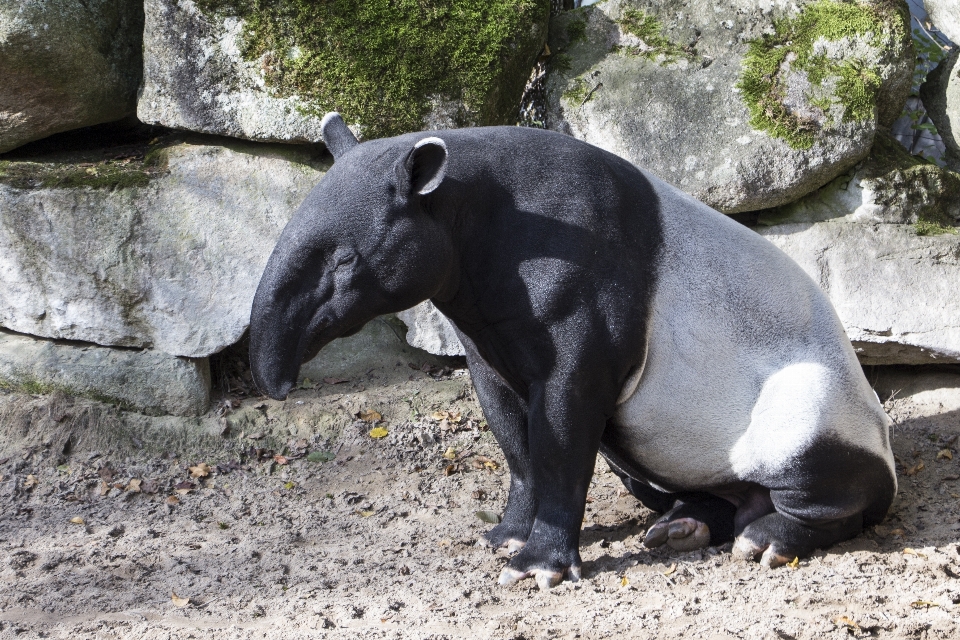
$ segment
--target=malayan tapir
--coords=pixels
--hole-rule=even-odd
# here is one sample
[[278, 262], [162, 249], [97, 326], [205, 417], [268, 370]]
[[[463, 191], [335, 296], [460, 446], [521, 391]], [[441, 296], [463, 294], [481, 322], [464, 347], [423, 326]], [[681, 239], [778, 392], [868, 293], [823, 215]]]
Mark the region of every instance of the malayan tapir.
[[336, 337], [351, 335], [377, 316], [402, 310], [428, 299], [451, 320], [466, 350], [469, 369], [484, 413], [509, 465], [511, 484], [503, 518], [480, 542], [516, 551], [499, 577], [504, 585], [532, 575], [542, 589], [580, 576], [579, 533], [598, 451], [641, 503], [664, 515], [646, 532], [645, 545], [690, 550], [735, 539], [733, 553], [772, 567], [853, 536], [884, 518], [897, 487], [888, 430], [890, 425], [825, 294], [792, 260], [759, 235], [617, 156], [563, 134], [520, 127], [493, 127], [414, 133], [359, 143], [337, 113], [325, 117], [321, 132], [336, 162], [291, 218], [270, 257], [256, 293], [251, 316], [251, 367], [257, 386], [279, 400], [294, 388], [300, 365]]

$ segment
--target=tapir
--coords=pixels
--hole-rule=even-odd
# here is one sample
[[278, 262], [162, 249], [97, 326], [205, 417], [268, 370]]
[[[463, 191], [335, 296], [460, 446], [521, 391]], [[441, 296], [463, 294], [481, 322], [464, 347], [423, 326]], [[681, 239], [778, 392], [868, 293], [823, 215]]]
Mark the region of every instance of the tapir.
[[888, 419], [867, 381], [830, 301], [798, 265], [761, 236], [619, 157], [561, 133], [518, 127], [489, 127], [414, 133], [360, 143], [335, 112], [322, 122], [322, 134], [335, 162], [293, 215], [274, 248], [256, 292], [251, 314], [250, 361], [256, 386], [275, 399], [285, 398], [296, 382], [300, 365], [333, 339], [354, 333], [372, 319], [430, 299], [457, 329], [481, 406], [509, 466], [510, 486], [503, 517], [479, 542], [514, 552], [500, 576], [501, 585], [532, 576], [542, 589], [580, 577], [579, 533], [598, 452], [642, 504], [663, 515], [646, 531], [644, 544], [690, 550], [734, 540], [733, 555], [775, 567], [854, 536], [883, 519], [897, 490]]

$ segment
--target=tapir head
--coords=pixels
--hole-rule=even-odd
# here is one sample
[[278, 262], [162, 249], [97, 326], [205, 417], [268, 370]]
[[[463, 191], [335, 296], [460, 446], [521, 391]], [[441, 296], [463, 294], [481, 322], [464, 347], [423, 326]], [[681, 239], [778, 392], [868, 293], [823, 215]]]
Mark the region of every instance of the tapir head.
[[444, 285], [452, 263], [452, 243], [441, 213], [430, 205], [443, 181], [447, 165], [447, 147], [440, 138], [411, 135], [359, 143], [337, 113], [326, 115], [321, 126], [324, 140], [335, 159], [334, 165], [303, 202], [284, 229], [261, 278], [252, 307], [250, 331], [250, 359], [254, 380], [260, 390], [277, 399], [285, 398], [295, 384], [301, 364], [315, 356], [321, 348], [335, 338], [355, 333], [376, 316], [405, 309], [437, 294]]

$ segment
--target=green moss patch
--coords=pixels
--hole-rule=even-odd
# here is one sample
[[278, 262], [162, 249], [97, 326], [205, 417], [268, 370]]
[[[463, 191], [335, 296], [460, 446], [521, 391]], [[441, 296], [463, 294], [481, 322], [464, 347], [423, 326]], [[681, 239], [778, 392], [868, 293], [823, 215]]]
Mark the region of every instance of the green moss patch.
[[77, 188], [85, 187], [95, 189], [118, 189], [144, 187], [156, 176], [166, 172], [166, 161], [165, 146], [149, 149], [143, 149], [123, 154], [117, 158], [90, 161], [57, 159], [53, 160], [30, 159], [0, 161], [0, 183], [18, 189]]
[[960, 174], [942, 168], [911, 154], [895, 139], [888, 133], [877, 133], [869, 159], [863, 164], [863, 177], [870, 181], [876, 203], [893, 208], [906, 199], [916, 210], [916, 221], [914, 225], [917, 235], [926, 236], [957, 232], [955, 216], [960, 198]]
[[306, 101], [305, 111], [316, 116], [335, 109], [348, 121], [362, 123], [365, 137], [382, 137], [422, 128], [433, 99], [462, 101], [466, 108], [462, 123], [501, 124], [515, 118], [519, 97], [542, 42], [533, 26], [548, 19], [550, 3], [546, 0], [196, 0], [200, 9], [209, 14], [237, 16], [244, 21], [242, 52], [245, 59], [257, 62], [269, 86], [280, 96], [296, 95]]
[[622, 30], [642, 40], [645, 46], [637, 50], [636, 53], [651, 60], [658, 60], [667, 63], [683, 58], [691, 59], [695, 57], [693, 52], [668, 39], [663, 33], [665, 28], [657, 18], [638, 9], [629, 8], [624, 10], [618, 22]]
[[863, 3], [852, 0], [819, 0], [804, 8], [798, 16], [775, 21], [773, 33], [750, 42], [743, 64], [743, 70], [738, 86], [749, 109], [753, 127], [785, 140], [794, 148], [805, 149], [812, 147], [819, 124], [814, 120], [797, 115], [783, 104], [786, 94], [785, 69], [805, 72], [814, 87], [831, 78], [835, 81], [834, 95], [829, 98], [814, 95], [812, 104], [825, 111], [828, 105], [841, 104], [844, 108], [843, 121], [863, 121], [873, 118], [881, 79], [877, 70], [861, 60], [836, 60], [814, 51], [814, 44], [820, 39], [832, 42], [868, 38], [871, 45], [879, 49], [891, 42], [901, 42], [906, 32], [904, 19], [899, 2], [879, 3]]
[[947, 234], [957, 234], [958, 232], [957, 228], [953, 226], [947, 226], [936, 222], [932, 222], [925, 220], [918, 220], [914, 227], [915, 231], [918, 236], [927, 236]]
[[130, 404], [122, 400], [93, 391], [80, 391], [67, 386], [54, 383], [50, 383], [29, 377], [17, 380], [11, 380], [0, 377], [0, 390], [11, 392], [18, 392], [36, 396], [60, 393], [68, 396], [88, 398], [106, 404], [112, 405], [124, 410], [136, 410]]

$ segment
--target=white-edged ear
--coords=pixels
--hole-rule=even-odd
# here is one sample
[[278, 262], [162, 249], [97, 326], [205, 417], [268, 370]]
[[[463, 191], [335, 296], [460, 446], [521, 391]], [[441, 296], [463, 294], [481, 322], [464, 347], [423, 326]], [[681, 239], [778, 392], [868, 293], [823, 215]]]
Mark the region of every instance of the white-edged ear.
[[347, 126], [340, 115], [336, 112], [329, 112], [323, 118], [320, 125], [322, 138], [325, 144], [333, 156], [335, 160], [360, 143]]
[[423, 195], [433, 192], [441, 183], [444, 178], [447, 162], [447, 148], [445, 142], [438, 137], [428, 137], [417, 142], [402, 164], [405, 179], [409, 181], [410, 193], [416, 193]]

